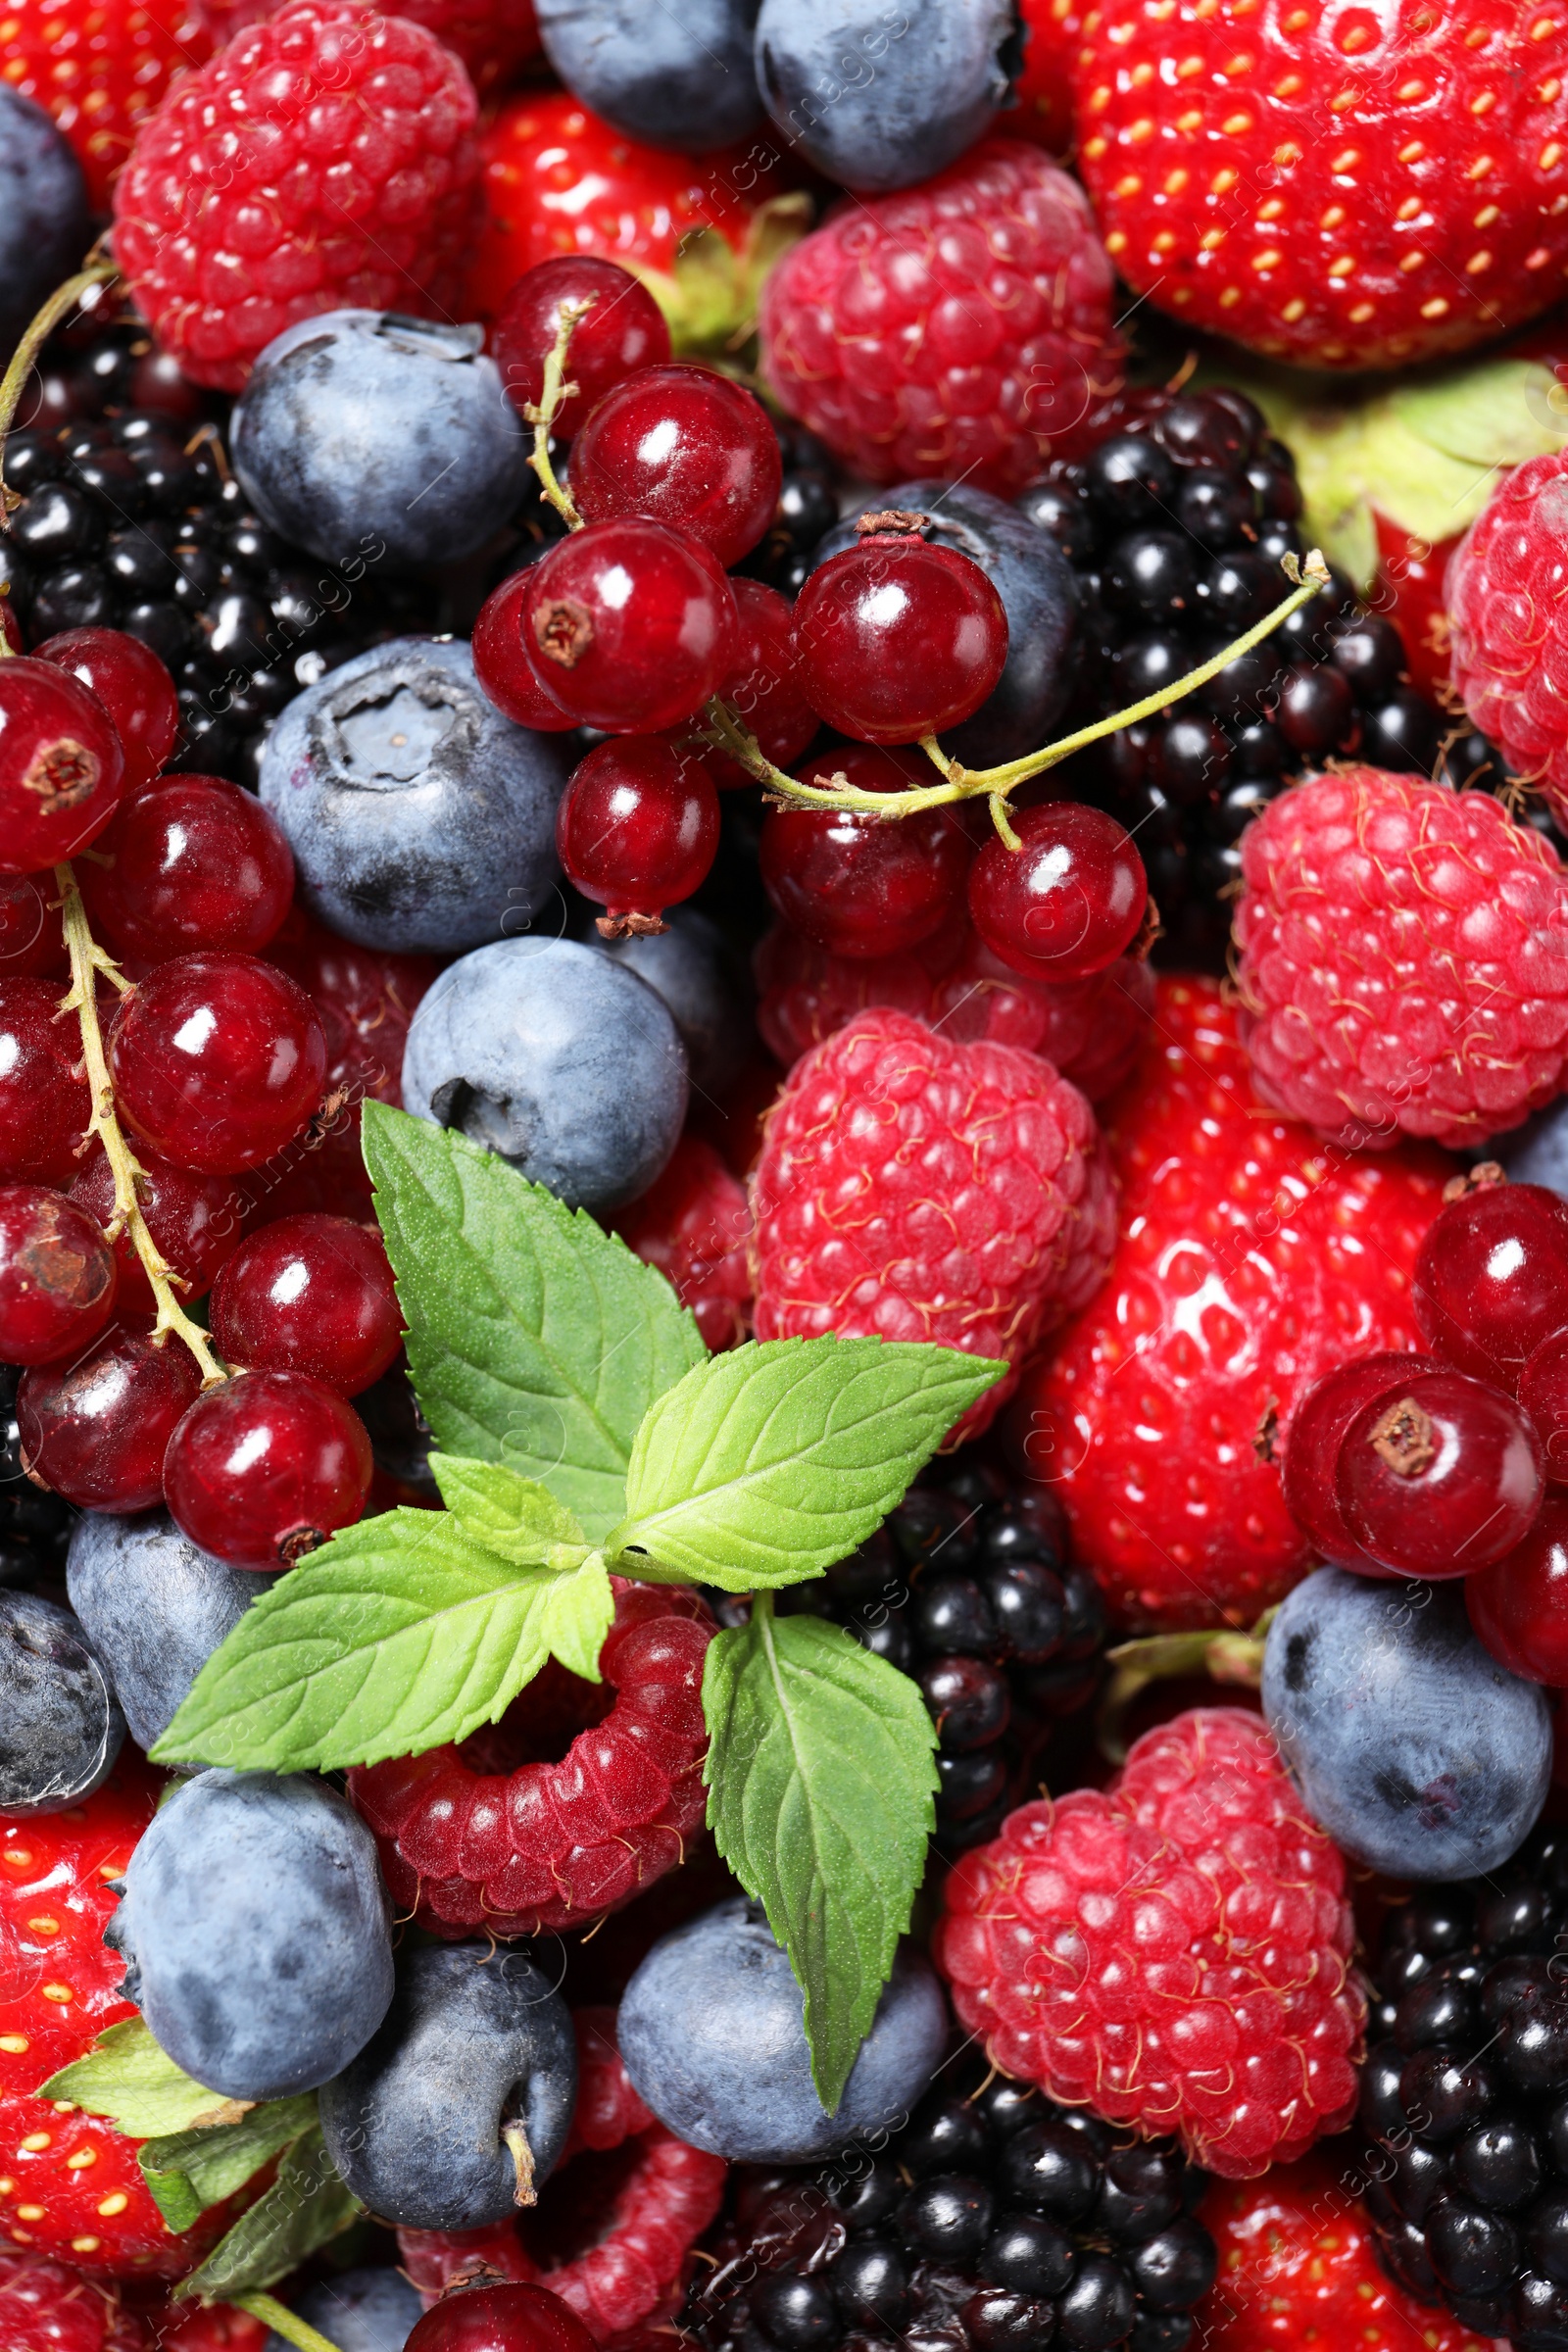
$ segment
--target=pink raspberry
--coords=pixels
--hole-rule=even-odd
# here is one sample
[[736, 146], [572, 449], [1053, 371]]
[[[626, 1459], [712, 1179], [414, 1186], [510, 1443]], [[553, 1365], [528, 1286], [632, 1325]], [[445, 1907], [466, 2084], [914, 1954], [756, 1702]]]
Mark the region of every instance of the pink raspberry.
[[1391, 1147], [1403, 1133], [1461, 1148], [1510, 1128], [1562, 1091], [1568, 1070], [1568, 883], [1555, 853], [1539, 833], [1512, 823], [1497, 801], [1481, 791], [1458, 794], [1414, 778], [1358, 766], [1306, 782], [1277, 798], [1243, 838], [1244, 895], [1236, 916], [1244, 1036], [1259, 1097], [1355, 1149]]
[[[461, 59], [478, 87], [485, 89], [539, 52], [540, 42], [533, 0], [400, 0], [397, 15], [426, 27]], [[221, 40], [230, 38], [242, 28], [279, 14], [279, 0], [203, 0], [203, 13]]]
[[615, 1215], [614, 1228], [637, 1255], [663, 1274], [694, 1316], [706, 1346], [716, 1352], [744, 1339], [752, 1299], [747, 1249], [752, 1220], [744, 1187], [710, 1143], [686, 1135], [654, 1186]]
[[1562, 603], [1568, 580], [1568, 451], [1531, 458], [1503, 479], [1449, 560], [1444, 589], [1451, 635], [1451, 677], [1474, 724], [1500, 748], [1514, 773], [1544, 785], [1560, 822], [1568, 811], [1568, 608]]
[[934, 1948], [963, 2024], [982, 2038], [997, 2067], [1042, 2085], [1053, 2098], [1152, 2135], [1176, 2132], [1195, 2161], [1230, 2179], [1251, 2178], [1344, 2126], [1354, 2109], [1366, 2000], [1350, 1965], [1354, 1932], [1343, 1857], [1306, 1812], [1259, 1717], [1242, 1709], [1196, 1709], [1143, 1735], [1107, 1792], [1083, 1788], [1013, 1811], [997, 1839], [962, 1858], [952, 1874]]
[[475, 219], [478, 189], [477, 100], [459, 61], [423, 26], [341, 0], [296, 0], [294, 5], [237, 34], [207, 66], [181, 78], [140, 132], [115, 191], [115, 253], [160, 342], [197, 382], [228, 391], [241, 388], [259, 352], [287, 325], [338, 307], [356, 307], [438, 316]]
[[924, 184], [877, 200], [848, 203], [794, 248], [766, 281], [760, 314], [765, 372], [782, 403], [862, 476], [884, 484], [943, 473], [1008, 496], [1038, 475], [1050, 458], [1073, 454], [1073, 437], [1095, 403], [1117, 380], [1123, 349], [1112, 322], [1113, 273], [1082, 190], [1036, 146], [993, 137]]
[[[829, 1334], [935, 1343], [1021, 1364], [1044, 1330], [1067, 1310], [1066, 1292], [1080, 1304], [1104, 1270], [1113, 1237], [1108, 1169], [1094, 1173], [1101, 1147], [1094, 1113], [1080, 1092], [1038, 1055], [1006, 1046], [955, 1044], [905, 1013], [872, 1007], [799, 1062], [771, 1114], [754, 1182], [756, 1331], [759, 1340]], [[957, 1427], [964, 1437], [984, 1428], [1015, 1385], [1016, 1372], [990, 1391]]]

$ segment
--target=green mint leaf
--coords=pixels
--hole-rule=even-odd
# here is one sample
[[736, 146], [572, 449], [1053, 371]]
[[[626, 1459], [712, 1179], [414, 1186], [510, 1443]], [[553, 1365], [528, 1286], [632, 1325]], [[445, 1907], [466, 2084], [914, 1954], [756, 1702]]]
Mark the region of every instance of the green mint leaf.
[[249, 2103], [229, 2100], [194, 2082], [164, 2052], [139, 2015], [103, 2030], [86, 2055], [57, 2073], [41, 2085], [35, 2096], [73, 2104], [111, 2121], [129, 2137], [142, 2138], [232, 2123], [247, 2113]]
[[626, 1516], [606, 1540], [606, 1553], [629, 1574], [658, 1581], [704, 1582], [734, 1592], [764, 1590], [808, 1579], [848, 1554], [879, 1524], [956, 1421], [1007, 1368], [1004, 1363], [934, 1346], [827, 1338], [750, 1344], [701, 1364], [652, 1406], [638, 1431], [627, 1474]]
[[315, 2092], [256, 2106], [237, 2123], [215, 2129], [185, 2131], [149, 2139], [138, 2151], [138, 2160], [152, 2195], [170, 2229], [177, 2234], [193, 2227], [204, 2211], [238, 2191], [259, 2169], [311, 2130], [318, 2120]]
[[709, 1646], [703, 1695], [710, 1742], [705, 1773], [710, 1791], [709, 1818], [719, 1851], [751, 1897], [760, 1900], [803, 1988], [813, 2080], [824, 2108], [835, 2113], [909, 1920], [934, 1822], [936, 1734], [917, 1686], [840, 1628], [806, 1615], [775, 1619], [765, 1598], [745, 1627], [720, 1633]]
[[590, 1219], [517, 1174], [504, 1160], [428, 1122], [368, 1101], [363, 1111], [364, 1148], [409, 1335], [409, 1360], [420, 1404], [441, 1445], [457, 1454], [502, 1462], [546, 1485], [597, 1544], [624, 1510], [624, 1479], [633, 1441], [648, 1407], [705, 1356], [695, 1324], [662, 1278]]
[[[430, 1456], [430, 1468], [449, 1510], [458, 1516], [466, 1534], [515, 1565], [576, 1565], [589, 1550], [580, 1522], [542, 1486], [505, 1465], [437, 1451]], [[550, 1557], [569, 1551], [573, 1555], [569, 1561]]]
[[332, 2168], [318, 2125], [300, 2137], [283, 2153], [273, 2184], [233, 2225], [197, 2270], [175, 2286], [175, 2296], [194, 2295], [205, 2303], [262, 2292], [282, 2278], [312, 2253], [347, 2229], [365, 2209]]
[[560, 1642], [576, 1658], [594, 1627], [609, 1623], [610, 1588], [598, 1552], [567, 1573], [516, 1567], [473, 1540], [451, 1513], [400, 1508], [340, 1532], [257, 1601], [207, 1663], [155, 1751], [159, 1759], [289, 1771], [337, 1768], [414, 1754], [466, 1737], [482, 1723], [496, 1720]]

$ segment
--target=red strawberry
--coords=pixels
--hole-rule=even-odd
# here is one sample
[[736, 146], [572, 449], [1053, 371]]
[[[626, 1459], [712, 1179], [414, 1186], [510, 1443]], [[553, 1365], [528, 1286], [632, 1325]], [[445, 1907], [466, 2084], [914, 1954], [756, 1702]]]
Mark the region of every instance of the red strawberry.
[[1086, 10], [1083, 0], [1020, 0], [1019, 11], [1025, 33], [1023, 69], [1013, 89], [1014, 107], [1002, 118], [1001, 127], [1009, 134], [1026, 136], [1059, 155], [1067, 155], [1072, 139], [1070, 79], [1074, 58], [1083, 38]]
[[6, 84], [47, 110], [69, 141], [82, 166], [94, 211], [107, 211], [114, 179], [126, 159], [140, 122], [159, 105], [173, 76], [185, 66], [204, 64], [213, 49], [213, 30], [199, 0], [14, 0], [5, 13], [3, 76]]
[[1473, 346], [1538, 315], [1558, 297], [1568, 247], [1568, 17], [1492, 0], [1399, 0], [1388, 9], [1303, 7], [1278, 0], [1120, 0], [1088, 16], [1074, 82], [1080, 164], [1121, 274], [1190, 327], [1222, 332], [1265, 354], [1324, 368], [1391, 367]]

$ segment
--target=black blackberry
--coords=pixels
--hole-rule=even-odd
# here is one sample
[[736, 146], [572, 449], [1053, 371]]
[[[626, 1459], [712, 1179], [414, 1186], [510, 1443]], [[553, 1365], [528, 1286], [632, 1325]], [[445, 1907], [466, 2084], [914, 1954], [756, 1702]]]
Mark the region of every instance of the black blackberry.
[[1418, 2298], [1449, 2308], [1462, 2324], [1484, 2335], [1505, 2336], [1524, 2352], [1564, 2352], [1568, 2345], [1568, 1838], [1540, 1833], [1507, 1869], [1484, 1881], [1423, 1888], [1390, 1920], [1384, 1932], [1359, 2113], [1368, 2135], [1366, 2199], [1386, 2268]]
[[693, 2286], [681, 2329], [709, 2352], [858, 2352], [894, 2339], [914, 2352], [1179, 2352], [1195, 2339], [1191, 2312], [1215, 2276], [1214, 2241], [1193, 2213], [1206, 2180], [1170, 2141], [1131, 2141], [1092, 2117], [1056, 2107], [1027, 2085], [971, 2067], [929, 2098], [874, 2157], [862, 2149], [819, 2172], [736, 2169], [728, 2210], [710, 2246], [715, 2266]]
[[75, 1512], [56, 1494], [33, 1486], [24, 1474], [15, 1402], [22, 1370], [15, 1366], [0, 1365], [0, 1586], [29, 1586], [62, 1572]]

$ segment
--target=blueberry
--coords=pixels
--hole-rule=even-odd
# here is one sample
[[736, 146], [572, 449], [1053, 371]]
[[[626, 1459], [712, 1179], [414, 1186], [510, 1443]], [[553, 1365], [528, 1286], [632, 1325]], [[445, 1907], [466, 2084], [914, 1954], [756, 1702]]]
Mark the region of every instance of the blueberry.
[[217, 2093], [255, 2102], [317, 2088], [342, 2070], [379, 2026], [393, 1992], [390, 1916], [370, 1832], [338, 1793], [315, 1778], [211, 1769], [178, 1787], [146, 1830], [127, 1866], [122, 1896], [104, 1937], [127, 1962], [125, 1986], [161, 2046], [192, 2078]]
[[639, 0], [537, 0], [540, 37], [551, 66], [573, 95], [626, 136], [660, 147], [699, 153], [745, 138], [761, 116], [751, 48], [759, 0], [683, 0], [679, 9], [648, 8]]
[[330, 928], [362, 946], [404, 952], [459, 953], [527, 927], [556, 883], [555, 815], [573, 759], [558, 736], [532, 733], [506, 720], [478, 690], [466, 642], [404, 638], [371, 648], [330, 671], [289, 703], [268, 739], [260, 765], [259, 794], [290, 839], [302, 899]]
[[1009, 0], [910, 0], [896, 13], [870, 12], [859, 24], [840, 0], [762, 0], [756, 30], [756, 74], [768, 112], [784, 137], [826, 176], [862, 193], [887, 192], [929, 178], [980, 137], [1004, 102], [1021, 62], [1016, 19]]
[[256, 513], [279, 535], [328, 563], [408, 565], [451, 562], [471, 554], [494, 533], [523, 494], [529, 442], [494, 361], [483, 354], [483, 329], [347, 308], [298, 321], [266, 345], [232, 414], [229, 446], [235, 472]]
[[347, 2184], [383, 2220], [417, 2229], [466, 2230], [511, 2217], [520, 2192], [548, 2178], [564, 2146], [576, 2096], [576, 2052], [569, 2013], [548, 1980], [521, 1951], [499, 1949], [492, 1943], [415, 1949], [400, 1962], [396, 1994], [380, 2031], [321, 2095], [320, 2116], [328, 2153]]
[[54, 1602], [23, 1591], [0, 1591], [0, 1812], [16, 1815], [55, 1813], [77, 1803], [105, 1781], [123, 1740], [125, 1723], [104, 1668], [76, 1617]]
[[697, 908], [679, 906], [665, 912], [663, 933], [621, 939], [601, 950], [646, 982], [667, 1004], [685, 1047], [693, 1090], [708, 1096], [719, 1096], [737, 1075], [754, 1041], [750, 986], [743, 966], [732, 956], [716, 925]]
[[665, 1004], [636, 976], [592, 948], [562, 941], [509, 940], [468, 955], [440, 974], [418, 1007], [410, 1031], [403, 1067], [403, 1095], [408, 1111], [467, 1135], [568, 1202], [600, 1213], [645, 1192], [666, 1163], [680, 1133], [688, 1097], [686, 1054]]
[[191, 1544], [166, 1512], [131, 1518], [84, 1511], [73, 1531], [67, 1564], [67, 1586], [72, 1604], [103, 1661], [134, 1740], [149, 1749], [169, 1725], [206, 1662], [256, 1598], [277, 1582], [277, 1577], [235, 1569]]
[[1568, 1198], [1568, 1100], [1559, 1100], [1529, 1123], [1503, 1139], [1497, 1154], [1511, 1182], [1540, 1185]]
[[660, 1939], [642, 1962], [625, 1992], [617, 2021], [621, 2054], [636, 2090], [662, 2123], [686, 2141], [736, 2161], [772, 2164], [808, 2161], [885, 2127], [915, 2105], [946, 2050], [947, 2029], [942, 1991], [927, 1960], [911, 1946], [902, 1947], [836, 2114], [828, 2116], [812, 2086], [801, 1990], [760, 1909], [740, 1896], [726, 1901]]
[[1263, 1710], [1311, 1811], [1349, 1856], [1374, 1869], [1416, 1880], [1466, 1879], [1496, 1868], [1514, 1852], [1540, 1812], [1549, 1784], [1553, 1747], [1550, 1708], [1543, 1689], [1513, 1677], [1491, 1657], [1472, 1634], [1458, 1586], [1381, 1582], [1324, 1568], [1296, 1588], [1283, 1604], [1266, 1640], [1262, 1685]]
[[[310, 2286], [297, 2296], [290, 2307], [297, 2318], [326, 2336], [339, 2352], [402, 2352], [410, 2333], [423, 2313], [420, 2295], [402, 2272], [391, 2267], [355, 2268]], [[290, 2352], [282, 2337], [270, 2331], [262, 2352]]]
[[0, 334], [8, 354], [47, 296], [76, 270], [90, 241], [89, 206], [81, 169], [68, 141], [44, 109], [0, 83]]

